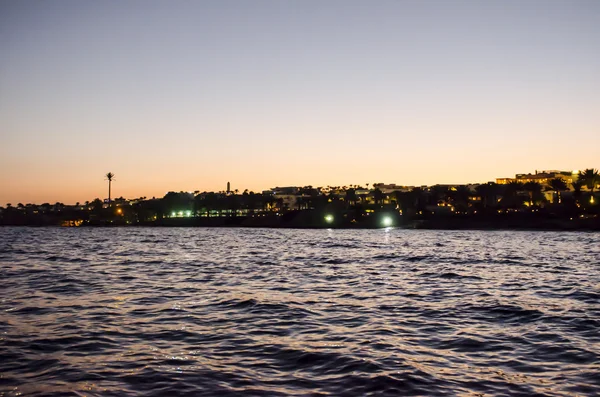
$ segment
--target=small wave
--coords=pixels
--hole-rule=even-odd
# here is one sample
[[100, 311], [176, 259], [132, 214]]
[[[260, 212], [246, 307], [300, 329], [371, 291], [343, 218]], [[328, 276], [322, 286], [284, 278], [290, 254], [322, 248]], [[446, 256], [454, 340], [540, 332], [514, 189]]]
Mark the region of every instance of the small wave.
[[397, 259], [401, 257], [400, 255], [394, 254], [381, 254], [373, 256], [373, 259], [378, 260]]
[[578, 300], [587, 303], [592, 304], [596, 304], [600, 302], [600, 294], [599, 292], [587, 291], [583, 291], [577, 290], [565, 296], [566, 297], [572, 299]]
[[494, 259], [490, 262], [494, 264], [507, 265], [521, 265], [525, 264], [521, 261], [509, 259]]
[[600, 355], [584, 349], [573, 347], [568, 347], [545, 343], [536, 343], [535, 356], [545, 357], [547, 361], [556, 361], [574, 364], [588, 364], [597, 363], [600, 358]]
[[497, 304], [499, 305], [485, 306], [470, 306], [465, 307], [466, 310], [475, 312], [480, 315], [485, 319], [496, 322], [507, 323], [516, 323], [520, 324], [534, 322], [544, 317], [544, 314], [538, 310], [534, 309], [526, 309], [516, 305], [507, 305]]
[[[426, 273], [427, 276], [431, 276], [438, 277], [444, 279], [457, 279], [476, 280], [481, 280], [481, 277], [469, 275], [464, 275], [452, 272], [445, 272], [440, 274]], [[421, 274], [424, 275], [426, 274]]]
[[449, 340], [441, 340], [436, 343], [436, 347], [442, 349], [448, 349], [460, 352], [493, 352], [508, 351], [514, 348], [503, 343], [499, 343], [491, 340], [473, 336], [459, 336], [461, 337], [456, 337]]
[[283, 316], [282, 318], [291, 317], [299, 317], [299, 318], [314, 314], [314, 313], [307, 309], [284, 303], [275, 303], [261, 302], [253, 298], [245, 299], [246, 300], [235, 299], [223, 301], [212, 304], [212, 306], [216, 306], [224, 310], [243, 311], [255, 315], [266, 315], [279, 314]]
[[352, 261], [348, 259], [336, 258], [332, 258], [330, 259], [324, 260], [323, 263], [328, 264], [342, 264], [349, 263]]
[[54, 311], [52, 308], [35, 306], [25, 306], [19, 308], [9, 309], [11, 314], [20, 315], [44, 315], [50, 313]]
[[45, 258], [46, 261], [54, 262], [73, 263], [85, 263], [89, 262], [89, 260], [85, 258], [74, 258], [59, 256], [53, 255]]
[[336, 242], [337, 243], [325, 242], [319, 245], [324, 248], [344, 248], [349, 249], [360, 248], [360, 245], [356, 244], [352, 244], [350, 243], [348, 244]]
[[427, 255], [423, 256], [414, 256], [402, 258], [406, 261], [411, 262], [419, 262], [428, 260], [432, 259], [432, 257]]

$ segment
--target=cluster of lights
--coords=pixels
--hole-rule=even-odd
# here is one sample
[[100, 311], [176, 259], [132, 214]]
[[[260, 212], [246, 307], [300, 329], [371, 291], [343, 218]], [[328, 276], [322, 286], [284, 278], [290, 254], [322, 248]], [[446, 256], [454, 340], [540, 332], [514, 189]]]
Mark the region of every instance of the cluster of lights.
[[188, 210], [186, 211], [184, 211], [172, 212], [171, 215], [172, 218], [177, 217], [191, 217], [192, 215], [192, 211]]
[[[390, 216], [384, 216], [381, 221], [381, 225], [384, 227], [389, 227], [393, 226], [393, 218]], [[333, 223], [335, 219], [333, 215], [332, 214], [328, 214], [324, 216], [324, 220], [327, 224], [331, 224]]]

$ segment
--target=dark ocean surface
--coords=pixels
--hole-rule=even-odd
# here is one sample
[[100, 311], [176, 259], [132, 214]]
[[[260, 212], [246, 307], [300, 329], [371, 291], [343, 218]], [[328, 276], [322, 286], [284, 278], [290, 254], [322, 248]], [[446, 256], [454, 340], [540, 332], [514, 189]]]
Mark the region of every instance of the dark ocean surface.
[[513, 232], [509, 231], [319, 230], [167, 228], [0, 228], [0, 396], [225, 396], [230, 395], [271, 396], [600, 396], [600, 233]]

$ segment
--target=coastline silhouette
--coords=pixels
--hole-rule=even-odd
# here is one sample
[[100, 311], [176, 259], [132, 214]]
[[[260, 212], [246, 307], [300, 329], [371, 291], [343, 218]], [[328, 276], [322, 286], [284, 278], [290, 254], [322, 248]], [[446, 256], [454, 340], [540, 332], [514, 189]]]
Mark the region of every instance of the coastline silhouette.
[[467, 185], [441, 185], [409, 187], [377, 183], [362, 185], [314, 187], [280, 187], [261, 192], [231, 190], [229, 181], [227, 190], [216, 192], [169, 192], [162, 198], [141, 197], [134, 199], [112, 198], [112, 183], [116, 174], [109, 172], [104, 176], [108, 183], [108, 198], [103, 201], [99, 198], [74, 205], [44, 203], [40, 205], [17, 203], [0, 207], [0, 225], [119, 226], [133, 225], [150, 226], [226, 226], [314, 228], [371, 228], [388, 227], [431, 228], [521, 228], [544, 229], [587, 229], [600, 230], [600, 207], [596, 195], [600, 177], [597, 169], [590, 168], [583, 171], [569, 184], [563, 177], [545, 178], [551, 174], [542, 173], [517, 175], [515, 179], [501, 179], [502, 183], [491, 182]]

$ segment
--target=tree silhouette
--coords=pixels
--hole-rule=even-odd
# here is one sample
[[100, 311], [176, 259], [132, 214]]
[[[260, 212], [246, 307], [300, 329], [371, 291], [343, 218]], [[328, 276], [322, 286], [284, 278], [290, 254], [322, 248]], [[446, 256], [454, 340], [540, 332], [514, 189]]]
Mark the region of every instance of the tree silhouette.
[[379, 188], [375, 188], [373, 191], [373, 198], [376, 205], [382, 205], [385, 197], [383, 193]]
[[108, 202], [110, 206], [111, 198], [111, 184], [114, 177], [114, 175], [112, 172], [108, 172], [105, 176], [108, 181]]
[[504, 184], [503, 192], [503, 196], [501, 202], [502, 206], [506, 208], [517, 208], [522, 206], [524, 199], [520, 194], [524, 189], [522, 183], [517, 181], [512, 181], [505, 185]]
[[484, 209], [496, 204], [497, 200], [497, 196], [499, 192], [499, 186], [495, 183], [492, 182], [484, 184], [478, 185], [475, 189], [476, 193], [480, 198]]
[[441, 202], [446, 203], [449, 199], [449, 189], [447, 186], [439, 185], [434, 185], [429, 189], [430, 197], [430, 205], [437, 206]]
[[579, 180], [591, 191], [592, 197], [594, 190], [595, 186], [600, 183], [600, 177], [599, 173], [597, 169], [589, 168], [591, 169], [585, 169], [579, 176]]
[[102, 200], [101, 200], [98, 198], [97, 198], [92, 201], [93, 210], [96, 215], [101, 215], [103, 206]]
[[356, 191], [355, 189], [351, 187], [345, 191], [345, 198], [348, 204], [356, 205], [357, 195], [356, 196]]
[[410, 197], [414, 208], [416, 212], [420, 212], [424, 210], [425, 208], [425, 199], [426, 201], [425, 191], [420, 187], [414, 187], [410, 192]]
[[555, 198], [554, 202], [555, 204], [560, 203], [562, 201], [560, 193], [562, 191], [568, 190], [568, 188], [566, 182], [561, 178], [554, 178], [549, 181], [549, 185], [552, 190], [553, 190], [555, 194]]
[[572, 182], [573, 192], [573, 196], [575, 199], [576, 203], [579, 203], [579, 199], [580, 201], [582, 191], [583, 183], [581, 180], [577, 180], [577, 181]]
[[472, 194], [468, 186], [461, 185], [456, 187], [456, 190], [449, 192], [452, 202], [455, 208], [462, 211], [466, 211], [469, 206], [469, 199]]
[[538, 197], [542, 190], [542, 187], [538, 182], [530, 181], [523, 185], [524, 190], [528, 192], [529, 193], [530, 201], [530, 205], [533, 206], [534, 202], [534, 197]]

